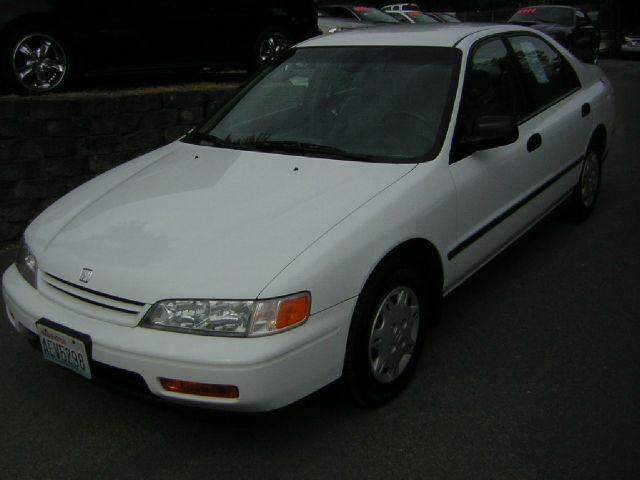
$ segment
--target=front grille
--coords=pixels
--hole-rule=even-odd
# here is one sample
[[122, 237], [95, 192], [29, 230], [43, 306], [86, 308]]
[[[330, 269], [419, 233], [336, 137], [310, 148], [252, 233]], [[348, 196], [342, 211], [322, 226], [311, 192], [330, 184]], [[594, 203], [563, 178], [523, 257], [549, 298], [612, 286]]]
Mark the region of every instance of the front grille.
[[39, 290], [50, 299], [81, 314], [89, 315], [95, 318], [131, 325], [132, 319], [139, 317], [146, 310], [146, 304], [136, 301], [115, 296], [79, 286], [40, 270], [40, 277]]

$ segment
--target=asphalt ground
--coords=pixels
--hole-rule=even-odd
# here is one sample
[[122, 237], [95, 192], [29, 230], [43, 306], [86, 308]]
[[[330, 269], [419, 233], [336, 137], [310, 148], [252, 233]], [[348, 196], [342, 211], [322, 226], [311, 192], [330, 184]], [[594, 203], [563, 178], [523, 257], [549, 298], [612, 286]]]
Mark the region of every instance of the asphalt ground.
[[[599, 204], [592, 218], [581, 224], [569, 223], [553, 213], [445, 299], [442, 322], [431, 332], [415, 379], [399, 398], [382, 407], [368, 411], [345, 405], [332, 385], [280, 411], [264, 414], [231, 414], [179, 407], [136, 397], [94, 384], [45, 361], [2, 318], [0, 329], [0, 479], [86, 479], [279, 478], [563, 479], [640, 479], [640, 290], [637, 283], [640, 272], [640, 127], [637, 120], [640, 109], [640, 62], [607, 61], [602, 62], [617, 90], [618, 128], [605, 168]], [[12, 260], [13, 251], [0, 253], [3, 270]]]

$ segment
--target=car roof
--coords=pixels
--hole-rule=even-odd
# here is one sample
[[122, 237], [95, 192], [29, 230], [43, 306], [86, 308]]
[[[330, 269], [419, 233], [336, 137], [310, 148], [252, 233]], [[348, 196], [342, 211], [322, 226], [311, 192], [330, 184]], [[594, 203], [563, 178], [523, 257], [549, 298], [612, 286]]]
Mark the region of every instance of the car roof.
[[506, 32], [517, 31], [532, 32], [530, 28], [504, 24], [445, 23], [431, 24], [408, 24], [392, 25], [355, 30], [332, 35], [315, 37], [300, 44], [299, 47], [340, 46], [423, 46], [452, 47], [466, 37], [482, 32], [484, 36]]

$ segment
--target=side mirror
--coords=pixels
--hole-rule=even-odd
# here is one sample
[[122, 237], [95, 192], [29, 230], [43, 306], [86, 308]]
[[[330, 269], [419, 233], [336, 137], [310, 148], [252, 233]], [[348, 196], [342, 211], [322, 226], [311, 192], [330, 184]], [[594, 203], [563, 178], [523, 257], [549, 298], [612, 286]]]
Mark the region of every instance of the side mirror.
[[478, 117], [475, 122], [470, 136], [462, 138], [461, 143], [462, 148], [468, 155], [476, 151], [490, 149], [510, 144], [518, 140], [519, 136], [518, 126], [514, 117], [510, 116], [487, 115]]

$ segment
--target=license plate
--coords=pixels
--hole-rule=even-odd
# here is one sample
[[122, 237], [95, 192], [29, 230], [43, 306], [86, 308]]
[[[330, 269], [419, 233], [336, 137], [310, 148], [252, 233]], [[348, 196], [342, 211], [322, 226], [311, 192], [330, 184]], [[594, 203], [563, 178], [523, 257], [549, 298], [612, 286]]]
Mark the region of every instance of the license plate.
[[91, 340], [89, 336], [67, 328], [45, 319], [41, 319], [36, 324], [44, 358], [48, 361], [52, 362], [75, 372], [89, 379], [92, 378], [90, 366], [90, 352]]

